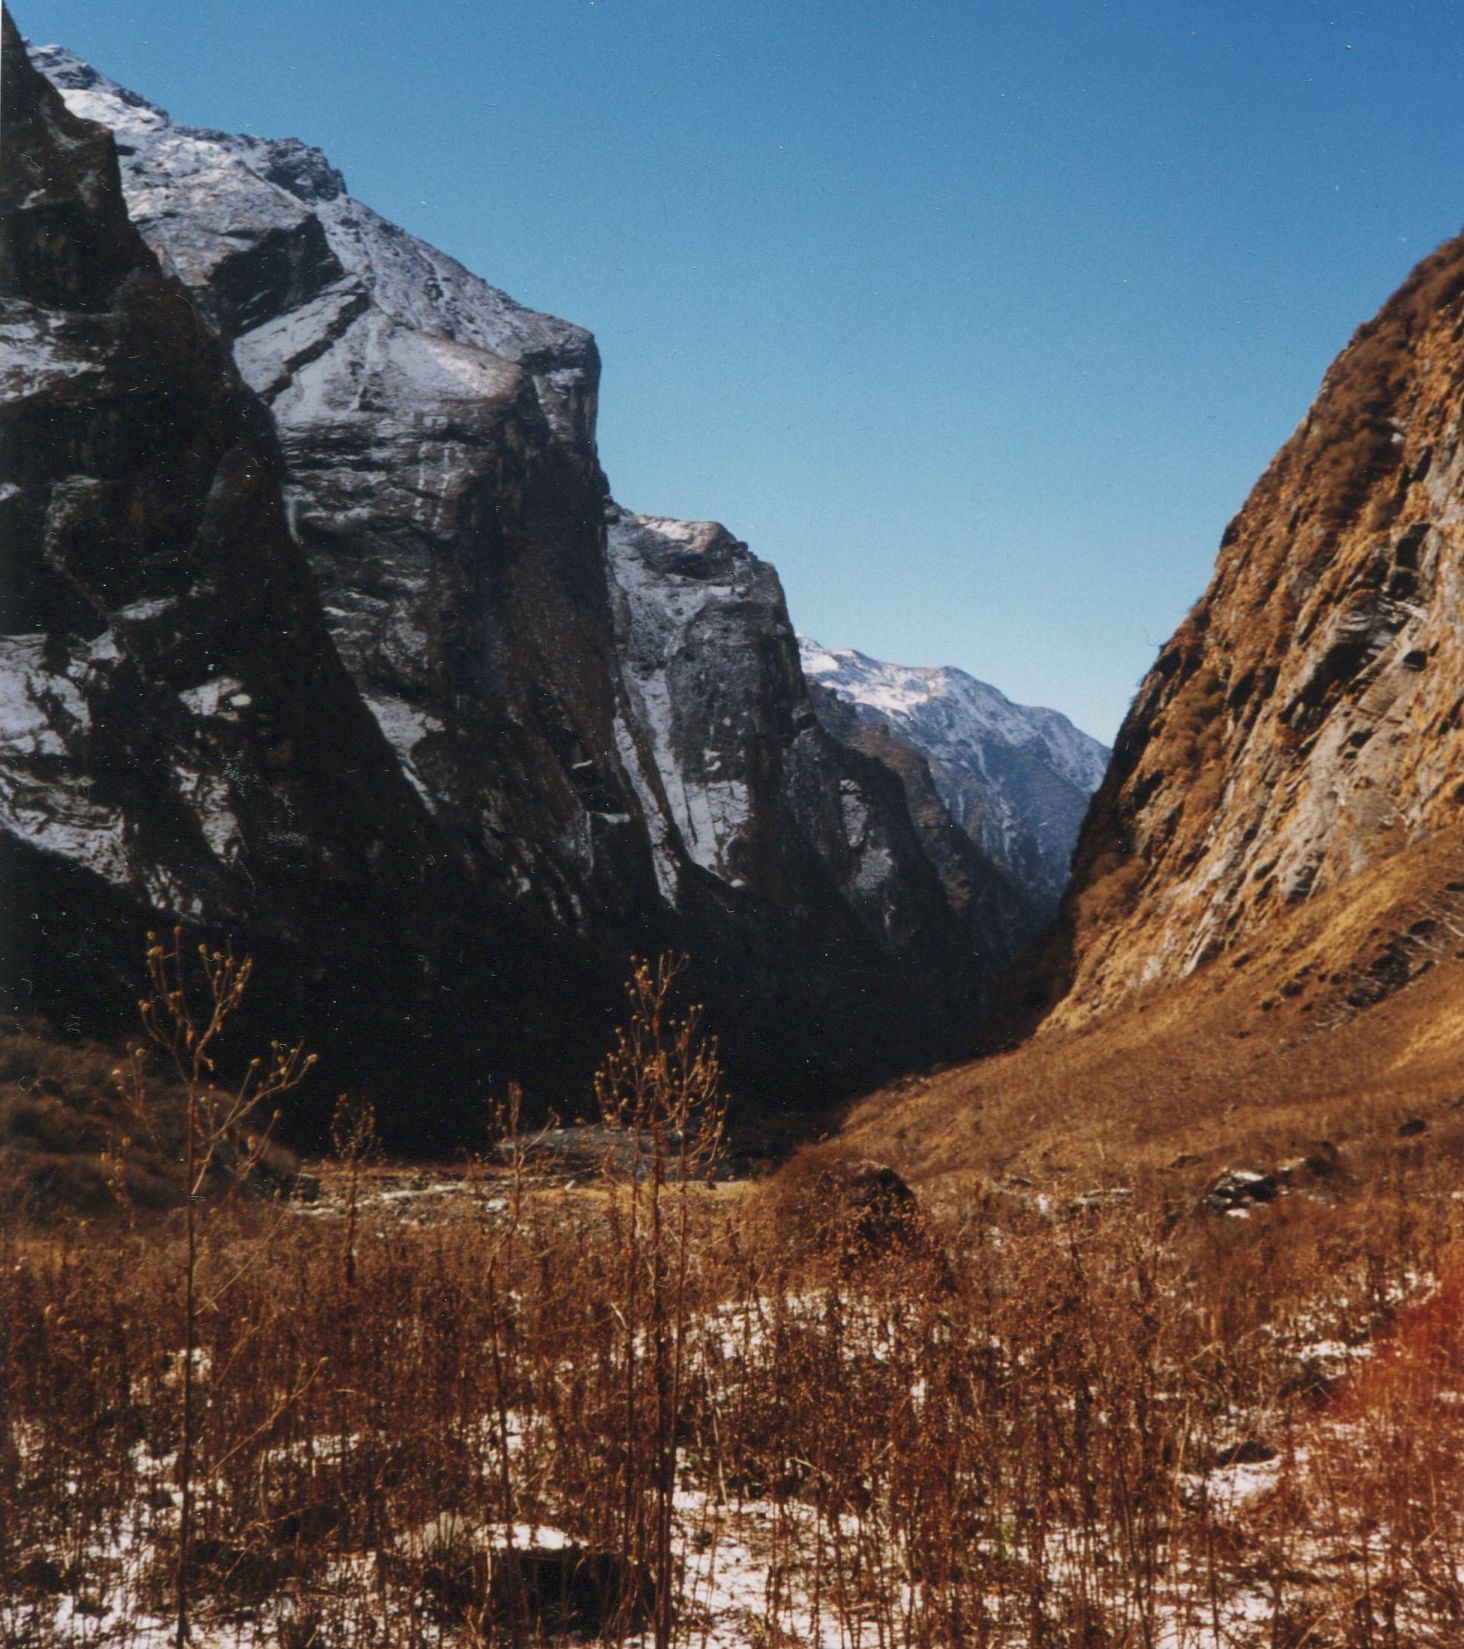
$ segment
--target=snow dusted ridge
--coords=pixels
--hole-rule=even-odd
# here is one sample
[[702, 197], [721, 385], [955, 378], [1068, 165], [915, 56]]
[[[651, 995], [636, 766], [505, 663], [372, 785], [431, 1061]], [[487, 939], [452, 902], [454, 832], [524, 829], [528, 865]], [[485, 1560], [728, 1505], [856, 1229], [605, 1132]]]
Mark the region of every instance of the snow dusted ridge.
[[[243, 378], [267, 405], [286, 460], [285, 500], [290, 532], [307, 554], [333, 642], [410, 783], [451, 834], [490, 860], [492, 880], [535, 902], [554, 925], [584, 931], [587, 909], [605, 896], [585, 883], [633, 816], [630, 786], [602, 735], [602, 704], [617, 691], [592, 593], [605, 582], [599, 524], [604, 488], [593, 443], [599, 356], [587, 330], [527, 308], [353, 199], [324, 154], [304, 144], [185, 126], [59, 46], [41, 46], [29, 55], [76, 115], [112, 130], [129, 216], [165, 269], [179, 278], [229, 349]], [[558, 564], [546, 580], [528, 565], [548, 544]], [[526, 812], [521, 791], [527, 783], [539, 791]]]
[[1043, 911], [1054, 909], [1066, 881], [1074, 845], [1090, 797], [1102, 781], [1111, 752], [1054, 710], [1016, 705], [992, 687], [955, 668], [919, 668], [883, 663], [851, 649], [829, 649], [801, 636], [802, 668], [818, 699], [823, 691], [851, 706], [861, 723], [883, 727], [926, 757], [937, 792], [954, 820], [996, 864], [1008, 869]]
[[[285, 529], [269, 422], [179, 283], [162, 271], [125, 211], [111, 135], [72, 114], [29, 63], [7, 12], [3, 19], [0, 200], [0, 379], [6, 472], [0, 479], [5, 571], [0, 600], [0, 877], [5, 883], [7, 931], [0, 1000], [83, 1035], [131, 1031], [145, 932], [179, 920], [258, 952], [261, 938], [310, 963], [316, 987], [336, 1004], [369, 950], [378, 1002], [420, 989], [452, 895], [432, 875], [430, 823], [331, 645], [302, 554]], [[350, 1003], [333, 1016], [342, 1046], [370, 1021]], [[319, 1023], [297, 993], [298, 1023]]]
[[[144, 237], [226, 333], [236, 338], [265, 329], [237, 354], [246, 380], [269, 401], [290, 390], [281, 424], [350, 410], [340, 378], [355, 378], [355, 411], [364, 412], [369, 373], [382, 371], [398, 353], [402, 367], [440, 376], [473, 396], [509, 362], [531, 373], [536, 394], [555, 431], [571, 442], [591, 441], [598, 362], [592, 335], [571, 323], [525, 308], [441, 252], [398, 228], [346, 194], [345, 180], [320, 151], [295, 139], [275, 140], [177, 124], [162, 109], [103, 75], [62, 46], [31, 47], [31, 60], [60, 90], [71, 112], [110, 128], [116, 136], [129, 215]], [[336, 348], [364, 320], [344, 349]]]
[[[588, 331], [524, 306], [347, 195], [344, 178], [319, 151], [304, 144], [185, 126], [59, 46], [31, 47], [32, 62], [57, 86], [72, 113], [110, 128], [116, 138], [128, 214], [166, 270], [178, 276], [226, 343], [244, 380], [268, 405], [288, 463], [286, 502], [292, 534], [309, 554], [336, 645], [396, 751], [404, 773], [438, 810], [455, 803], [476, 816], [468, 828], [492, 838], [501, 811], [481, 798], [480, 776], [446, 771], [442, 751], [463, 737], [482, 740], [481, 716], [448, 713], [451, 705], [483, 705], [483, 680], [448, 679], [440, 636], [444, 625], [477, 627], [481, 614], [453, 611], [465, 540], [476, 536], [482, 495], [502, 488], [506, 448], [531, 449], [573, 470], [565, 508], [594, 520], [603, 487], [593, 445], [599, 358]], [[558, 819], [544, 827], [582, 868], [591, 850], [589, 822]], [[506, 874], [547, 887], [557, 882], [526, 855], [505, 850]], [[558, 920], [570, 918], [580, 899], [567, 887], [547, 893]], [[491, 650], [481, 635], [460, 649], [463, 661]]]
[[[634, 514], [611, 504], [607, 511], [607, 549], [618, 650], [633, 730], [625, 752], [652, 835], [663, 885], [677, 877], [668, 846], [678, 840], [691, 863], [736, 891], [769, 901], [813, 900], [820, 884], [834, 883], [865, 928], [898, 953], [950, 923], [929, 864], [890, 777], [830, 736], [819, 723], [798, 662], [797, 644], [777, 572], [721, 525]], [[828, 911], [831, 933], [846, 918]]]

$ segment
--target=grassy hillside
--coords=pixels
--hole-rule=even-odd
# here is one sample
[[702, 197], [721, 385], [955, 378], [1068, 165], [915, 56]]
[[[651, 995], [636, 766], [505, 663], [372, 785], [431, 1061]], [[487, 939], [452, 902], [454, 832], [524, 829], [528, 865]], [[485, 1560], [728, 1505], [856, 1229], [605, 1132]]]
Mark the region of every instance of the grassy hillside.
[[1268, 1167], [1330, 1138], [1359, 1174], [1370, 1173], [1399, 1147], [1398, 1126], [1416, 1117], [1429, 1123], [1426, 1146], [1413, 1139], [1406, 1148], [1454, 1157], [1464, 1146], [1464, 988], [1464, 839], [1450, 830], [1415, 844], [1347, 883], [1277, 918], [1246, 950], [1218, 959], [1178, 984], [1152, 990], [1077, 1029], [1046, 1029], [1011, 1052], [929, 1077], [906, 1078], [855, 1106], [844, 1132], [852, 1145], [884, 1155], [926, 1187], [959, 1199], [974, 1177], [1025, 1177], [1048, 1189], [1150, 1180], [1177, 1197], [1202, 1189], [1208, 1175], [1237, 1159]]

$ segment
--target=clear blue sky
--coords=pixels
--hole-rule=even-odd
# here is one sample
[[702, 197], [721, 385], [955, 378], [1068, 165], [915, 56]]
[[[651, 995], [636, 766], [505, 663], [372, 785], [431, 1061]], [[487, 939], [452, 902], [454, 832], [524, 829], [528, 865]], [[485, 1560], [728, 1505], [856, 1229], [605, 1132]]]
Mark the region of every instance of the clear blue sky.
[[952, 663], [1109, 738], [1153, 653], [1204, 586], [1223, 525], [1308, 405], [1328, 361], [1422, 255], [1464, 223], [1464, 5], [1458, 0], [1128, 0], [413, 0], [250, 0], [16, 0], [22, 32], [66, 44], [186, 121], [317, 142], [344, 171], [352, 192], [525, 301], [592, 327], [605, 357], [600, 450], [617, 498], [640, 511], [722, 519], [781, 570], [796, 625], [823, 640], [905, 663]]

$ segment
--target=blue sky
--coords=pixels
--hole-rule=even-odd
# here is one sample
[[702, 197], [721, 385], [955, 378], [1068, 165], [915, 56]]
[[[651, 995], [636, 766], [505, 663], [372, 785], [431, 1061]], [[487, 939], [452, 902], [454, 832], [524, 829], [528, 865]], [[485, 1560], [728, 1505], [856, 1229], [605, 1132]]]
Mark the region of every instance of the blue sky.
[[313, 0], [17, 0], [22, 32], [71, 47], [186, 121], [318, 142], [356, 194], [526, 302], [591, 326], [605, 358], [600, 451], [617, 498], [640, 511], [721, 519], [781, 569], [795, 624], [822, 640], [904, 663], [956, 663], [1022, 701], [1052, 704], [1109, 738], [1154, 652], [1205, 584], [1223, 526], [1307, 406], [1329, 361], [1421, 256], [1464, 223], [1464, 6], [1459, 0], [1263, 1], [853, 0], [414, 0]]

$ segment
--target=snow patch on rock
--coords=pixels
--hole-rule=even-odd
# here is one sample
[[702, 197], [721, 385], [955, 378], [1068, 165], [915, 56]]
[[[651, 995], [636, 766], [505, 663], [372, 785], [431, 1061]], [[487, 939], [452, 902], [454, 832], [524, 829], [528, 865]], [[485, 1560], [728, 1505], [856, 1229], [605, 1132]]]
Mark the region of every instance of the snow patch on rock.
[[[748, 727], [744, 717], [720, 713], [727, 686], [743, 711], [757, 699], [740, 677], [742, 662], [712, 638], [728, 624], [747, 626], [744, 642], [773, 612], [771, 571], [716, 523], [676, 521], [612, 510], [606, 538], [623, 639], [623, 673], [635, 722], [645, 733], [666, 809], [688, 855], [697, 865], [731, 882], [738, 878], [737, 849], [753, 819], [753, 800], [746, 769]], [[661, 799], [642, 793], [643, 806]]]
[[83, 690], [88, 664], [67, 656], [64, 668], [54, 667], [43, 635], [0, 637], [0, 827], [41, 850], [81, 864], [115, 885], [127, 885], [134, 870], [125, 819], [119, 810], [96, 800], [91, 780], [78, 771], [71, 754], [76, 745], [84, 742], [92, 721]]
[[404, 771], [418, 792], [430, 807], [434, 799], [418, 770], [414, 757], [417, 746], [431, 736], [444, 732], [443, 723], [433, 716], [397, 697], [381, 695], [364, 695], [365, 701], [385, 737], [397, 752]]
[[252, 698], [238, 678], [230, 676], [221, 676], [180, 692], [178, 696], [194, 716], [204, 719], [237, 720], [241, 712], [252, 706]]

